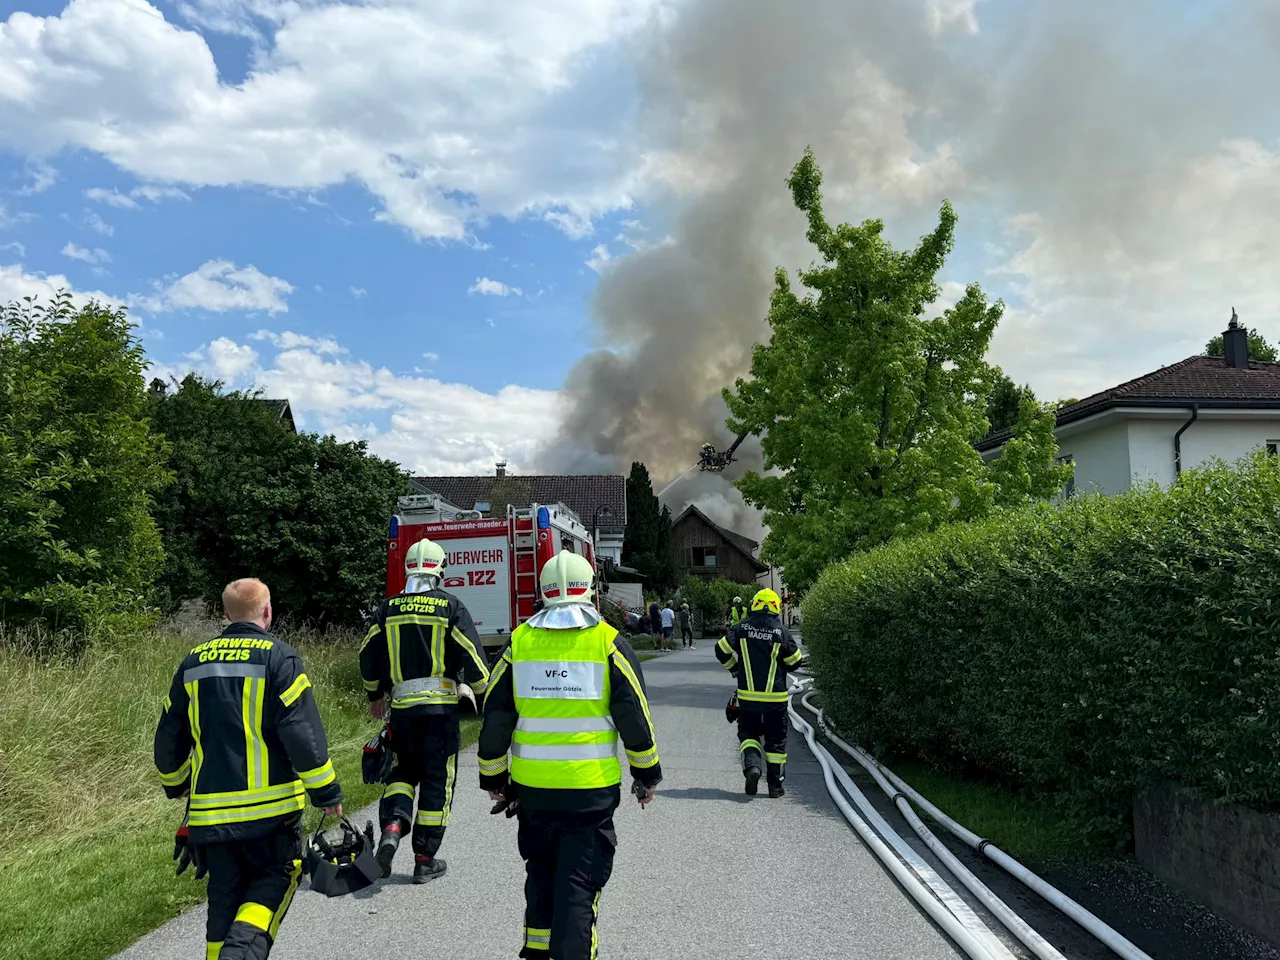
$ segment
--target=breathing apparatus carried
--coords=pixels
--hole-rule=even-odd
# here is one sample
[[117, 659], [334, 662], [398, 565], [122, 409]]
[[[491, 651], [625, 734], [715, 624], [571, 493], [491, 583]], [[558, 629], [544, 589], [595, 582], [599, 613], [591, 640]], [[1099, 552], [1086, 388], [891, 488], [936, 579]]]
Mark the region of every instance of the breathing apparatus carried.
[[344, 816], [340, 823], [325, 831], [323, 818], [307, 846], [305, 857], [306, 870], [310, 877], [311, 888], [329, 897], [342, 896], [368, 887], [381, 877], [382, 871], [373, 852], [375, 847], [372, 821], [367, 821], [363, 832], [357, 830]]

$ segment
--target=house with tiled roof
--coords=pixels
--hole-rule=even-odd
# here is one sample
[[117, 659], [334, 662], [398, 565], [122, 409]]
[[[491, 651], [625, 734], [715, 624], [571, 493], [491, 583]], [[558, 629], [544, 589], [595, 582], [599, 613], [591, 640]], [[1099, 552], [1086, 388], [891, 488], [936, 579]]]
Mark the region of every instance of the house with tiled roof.
[[[1225, 334], [1223, 357], [1193, 356], [1057, 409], [1055, 433], [1061, 457], [1075, 463], [1074, 490], [1116, 493], [1152, 480], [1168, 487], [1182, 472], [1211, 459], [1235, 461], [1261, 448], [1275, 455], [1280, 448], [1280, 364], [1260, 362], [1249, 358], [1247, 332], [1234, 318]], [[986, 459], [997, 458], [1011, 434], [1004, 431], [990, 434], [976, 445]]]
[[434, 494], [463, 511], [477, 510], [484, 515], [505, 515], [506, 505], [563, 504], [576, 514], [583, 524], [596, 533], [596, 555], [620, 564], [627, 513], [625, 476], [617, 475], [519, 475], [506, 473], [506, 463], [498, 463], [494, 474], [486, 476], [427, 476], [411, 478], [411, 483], [422, 492]]

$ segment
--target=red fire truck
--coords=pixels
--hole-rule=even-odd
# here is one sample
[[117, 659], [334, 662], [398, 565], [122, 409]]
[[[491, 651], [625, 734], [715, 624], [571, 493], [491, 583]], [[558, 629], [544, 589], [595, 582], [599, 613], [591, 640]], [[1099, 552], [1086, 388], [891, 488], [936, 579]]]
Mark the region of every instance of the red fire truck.
[[435, 495], [401, 496], [389, 525], [386, 596], [397, 596], [405, 587], [404, 556], [409, 546], [425, 537], [438, 542], [446, 552], [446, 570], [442, 588], [457, 596], [468, 607], [486, 647], [502, 647], [511, 630], [531, 617], [538, 590], [538, 575], [544, 564], [564, 548], [580, 554], [596, 565], [589, 531], [573, 511], [563, 504], [534, 504], [525, 508], [508, 507], [506, 517], [486, 518], [476, 511], [454, 513], [443, 511]]

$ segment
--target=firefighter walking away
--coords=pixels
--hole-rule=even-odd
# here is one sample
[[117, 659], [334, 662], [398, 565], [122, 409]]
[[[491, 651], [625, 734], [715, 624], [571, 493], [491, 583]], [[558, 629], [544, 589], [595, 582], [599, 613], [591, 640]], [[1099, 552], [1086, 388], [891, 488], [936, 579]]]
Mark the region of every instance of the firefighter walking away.
[[526, 864], [524, 938], [520, 956], [529, 960], [593, 960], [597, 955], [596, 925], [600, 895], [610, 876], [616, 847], [613, 815], [620, 802], [622, 773], [615, 747], [620, 737], [625, 747], [636, 797], [643, 806], [651, 802], [662, 775], [640, 663], [626, 641], [602, 619], [592, 602], [594, 571], [585, 558], [564, 550], [545, 564], [539, 580], [545, 608], [516, 630], [496, 666], [485, 704], [479, 743], [480, 784], [493, 799], [518, 804], [518, 849]]
[[[446, 862], [436, 857], [450, 819], [460, 746], [459, 697], [469, 690], [482, 696], [490, 683], [484, 651], [470, 613], [458, 598], [440, 588], [447, 560], [441, 545], [423, 538], [406, 551], [406, 591], [381, 603], [360, 651], [360, 669], [374, 719], [386, 717], [386, 698], [390, 697], [390, 742], [395, 758], [379, 808], [381, 836], [376, 854], [384, 877], [389, 876], [398, 844], [411, 825], [415, 883], [425, 883], [446, 873]], [[415, 791], [417, 795], [417, 813], [414, 817]]]
[[328, 755], [327, 740], [303, 663], [291, 646], [268, 633], [273, 613], [268, 588], [258, 579], [241, 579], [230, 584], [223, 593], [223, 607], [230, 624], [219, 637], [194, 647], [177, 669], [155, 734], [154, 757], [167, 796], [188, 798], [188, 812], [175, 844], [175, 859], [180, 855], [179, 874], [192, 862], [198, 878], [208, 873], [207, 960], [266, 960], [300, 881], [303, 864], [299, 825], [307, 797], [327, 814], [342, 816], [342, 792]]
[[754, 595], [749, 615], [741, 622], [731, 627], [716, 646], [716, 657], [737, 679], [738, 730], [746, 793], [755, 796], [765, 766], [770, 798], [784, 796], [786, 746], [789, 724], [787, 712], [788, 690], [788, 673], [800, 665], [803, 654], [788, 630], [781, 622], [781, 600], [772, 589], [762, 589]]

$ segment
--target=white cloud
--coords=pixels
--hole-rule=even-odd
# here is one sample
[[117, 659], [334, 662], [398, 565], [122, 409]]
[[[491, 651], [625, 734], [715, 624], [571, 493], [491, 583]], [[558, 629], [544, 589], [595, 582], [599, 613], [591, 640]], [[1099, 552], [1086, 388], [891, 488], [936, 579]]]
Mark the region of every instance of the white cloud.
[[126, 194], [113, 187], [109, 190], [103, 188], [89, 188], [83, 192], [88, 199], [121, 209], [135, 209], [139, 206], [138, 201], [139, 197], [155, 204], [167, 199], [190, 200], [189, 194], [175, 187], [152, 184], [145, 184], [131, 190]]
[[13, 241], [0, 246], [0, 250], [11, 250], [17, 253], [20, 258], [25, 258], [26, 254], [25, 246], [20, 241]]
[[[642, 26], [662, 0], [501, 0], [481, 5], [394, 0], [378, 4], [278, 2], [274, 0], [198, 0], [178, 6], [190, 22], [255, 39], [255, 68], [241, 84], [224, 83], [209, 47], [199, 32], [174, 25], [146, 0], [72, 0], [57, 17], [13, 12], [0, 36], [0, 138], [10, 149], [49, 153], [66, 147], [93, 150], [141, 179], [200, 186], [255, 184], [285, 190], [314, 191], [353, 180], [379, 200], [378, 219], [401, 225], [421, 238], [466, 239], [472, 225], [491, 215], [544, 217], [568, 233], [584, 232], [602, 212], [630, 207], [635, 186], [634, 151], [621, 135], [626, 113], [604, 103], [585, 112], [569, 96], [578, 80]], [[274, 27], [269, 41], [258, 33], [260, 21]]]
[[214, 312], [263, 310], [270, 314], [287, 312], [288, 308], [285, 297], [295, 289], [283, 279], [264, 274], [252, 265], [240, 268], [230, 261], [210, 260], [193, 272], [173, 280], [166, 285], [157, 284], [157, 294], [134, 297], [134, 303], [153, 312], [196, 308]]
[[120, 193], [116, 188], [109, 190], [102, 188], [89, 188], [84, 191], [85, 198], [121, 209], [132, 209], [138, 206], [137, 201], [128, 195]]
[[968, 34], [977, 34], [979, 30], [976, 8], [977, 0], [926, 0], [926, 21], [930, 30], [935, 36], [952, 29]]
[[84, 221], [86, 226], [90, 229], [103, 235], [110, 236], [114, 235], [114, 227], [107, 223], [94, 211], [86, 211], [84, 215]]
[[272, 396], [289, 398], [293, 411], [306, 428], [332, 433], [341, 440], [364, 439], [374, 453], [396, 460], [415, 473], [463, 474], [489, 471], [496, 459], [506, 457], [516, 470], [532, 466], [534, 449], [553, 435], [563, 404], [559, 392], [508, 385], [493, 393], [429, 377], [399, 375], [345, 355], [346, 350], [318, 349], [306, 337], [260, 331], [253, 338], [277, 347], [274, 357], [264, 358], [254, 349], [223, 336], [188, 356], [203, 370], [237, 387], [261, 386]]
[[28, 183], [18, 191], [20, 195], [35, 195], [43, 192], [52, 186], [58, 179], [58, 171], [48, 163], [40, 159], [30, 159], [26, 165], [25, 172], [28, 178]]
[[614, 259], [609, 250], [606, 244], [602, 243], [593, 248], [591, 255], [585, 263], [588, 267], [597, 273], [602, 273]]
[[290, 331], [277, 332], [261, 329], [250, 335], [250, 339], [269, 342], [279, 349], [286, 350], [305, 348], [315, 351], [316, 353], [336, 355], [346, 353], [346, 349], [340, 346], [334, 338], [322, 337], [314, 337]]
[[423, 358], [431, 362], [435, 362], [439, 360], [439, 355], [434, 352], [426, 352], [423, 354]]
[[0, 304], [6, 304], [30, 296], [45, 302], [51, 299], [61, 290], [68, 292], [76, 306], [82, 306], [91, 299], [113, 306], [123, 306], [122, 300], [99, 291], [76, 291], [72, 282], [63, 274], [27, 273], [19, 263], [0, 267]]
[[100, 265], [110, 261], [111, 257], [107, 252], [101, 248], [89, 249], [77, 246], [74, 242], [69, 241], [60, 251], [63, 256], [93, 265]]
[[480, 277], [468, 290], [468, 294], [475, 294], [505, 297], [509, 295], [514, 295], [518, 296], [522, 294], [521, 288], [509, 286], [499, 281], [493, 280], [486, 277]]
[[356, 299], [360, 299], [367, 296], [367, 290], [361, 287], [351, 286], [349, 290], [351, 296]]

